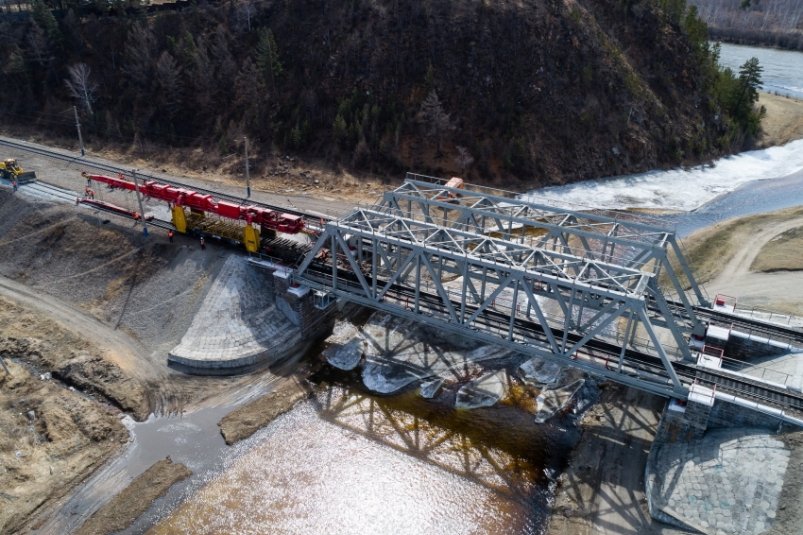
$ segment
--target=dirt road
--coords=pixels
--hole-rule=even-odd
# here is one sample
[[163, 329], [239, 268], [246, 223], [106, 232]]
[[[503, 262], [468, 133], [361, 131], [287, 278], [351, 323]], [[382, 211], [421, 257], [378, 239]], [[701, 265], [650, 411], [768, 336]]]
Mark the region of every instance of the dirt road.
[[45, 293], [33, 290], [25, 285], [0, 275], [0, 294], [26, 308], [33, 309], [57, 322], [69, 331], [77, 333], [102, 351], [104, 357], [114, 363], [129, 375], [148, 381], [165, 376], [165, 371], [157, 369], [144, 355], [144, 349], [126, 333], [116, 330], [77, 308], [63, 301]]
[[768, 221], [766, 227], [759, 230], [748, 239], [733, 259], [724, 266], [719, 276], [705, 285], [711, 296], [721, 293], [733, 295], [742, 303], [769, 309], [783, 308], [787, 312], [803, 315], [803, 288], [800, 273], [793, 271], [784, 271], [768, 273], [750, 271], [750, 267], [766, 243], [786, 231], [803, 226], [803, 218], [796, 218], [789, 221], [777, 222]]
[[[712, 274], [711, 279], [703, 285], [710, 297], [722, 294], [736, 298], [740, 306], [752, 307], [803, 316], [803, 286], [800, 282], [800, 273], [796, 271], [757, 272], [749, 270], [765, 244], [789, 230], [803, 227], [803, 218], [795, 208], [772, 214], [768, 214], [722, 223], [712, 229], [700, 232], [685, 240], [692, 257], [703, 258]], [[697, 256], [694, 251], [708, 251], [711, 242], [728, 239], [732, 253], [705, 259], [705, 254]], [[698, 266], [693, 265], [692, 270], [697, 271]]]

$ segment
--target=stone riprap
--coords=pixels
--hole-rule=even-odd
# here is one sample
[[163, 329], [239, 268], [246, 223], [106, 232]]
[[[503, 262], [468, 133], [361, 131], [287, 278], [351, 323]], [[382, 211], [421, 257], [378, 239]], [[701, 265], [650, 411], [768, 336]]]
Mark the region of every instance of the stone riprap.
[[245, 258], [233, 255], [226, 261], [189, 328], [179, 344], [169, 353], [168, 362], [180, 365], [198, 373], [232, 373], [251, 366], [269, 364], [283, 357], [301, 342], [300, 332], [275, 306], [270, 274], [249, 265]]
[[647, 463], [647, 493], [652, 517], [697, 530], [707, 535], [750, 535], [763, 533], [772, 527], [790, 455], [789, 451], [781, 440], [762, 429], [710, 429], [701, 439], [672, 441], [670, 435], [659, 433]]

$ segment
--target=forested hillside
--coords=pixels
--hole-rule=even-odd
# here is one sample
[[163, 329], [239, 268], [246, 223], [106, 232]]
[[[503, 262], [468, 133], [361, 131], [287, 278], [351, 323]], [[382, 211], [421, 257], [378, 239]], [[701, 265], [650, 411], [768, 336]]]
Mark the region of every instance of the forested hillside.
[[758, 114], [752, 109], [756, 97], [748, 79], [719, 71], [703, 25], [681, 0], [546, 0], [502, 1], [462, 0], [277, 0], [204, 3], [151, 13], [136, 8], [105, 13], [74, 10], [66, 0], [0, 15], [0, 55], [5, 82], [0, 85], [0, 114], [4, 123], [73, 136], [72, 105], [77, 106], [90, 145], [201, 147], [212, 166], [241, 150], [243, 136], [249, 136], [258, 166], [273, 153], [290, 154], [356, 170], [395, 174], [407, 169], [440, 174], [462, 173], [476, 181], [536, 185], [698, 162], [749, 145], [758, 133]]
[[690, 4], [696, 6], [702, 19], [709, 25], [713, 37], [748, 44], [755, 44], [800, 50], [803, 50], [803, 3], [799, 0], [753, 0], [747, 3], [740, 0], [690, 0]]

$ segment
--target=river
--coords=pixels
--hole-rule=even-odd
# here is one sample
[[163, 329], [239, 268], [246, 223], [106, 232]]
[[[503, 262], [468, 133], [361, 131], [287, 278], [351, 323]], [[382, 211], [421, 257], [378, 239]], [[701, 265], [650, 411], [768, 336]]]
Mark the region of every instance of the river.
[[[220, 464], [157, 502], [127, 533], [140, 533], [148, 529], [159, 535], [194, 533], [352, 533], [542, 533], [553, 486], [550, 476], [561, 464], [578, 434], [570, 419], [562, 418], [539, 425], [521, 422], [501, 408], [483, 409], [471, 415], [412, 396], [375, 397], [363, 392], [322, 383], [313, 399], [284, 415], [246, 441], [222, 454]], [[785, 146], [739, 154], [696, 169], [656, 172], [587, 182], [532, 192], [532, 197], [578, 208], [617, 209], [652, 207], [663, 224], [674, 225], [681, 235], [723, 219], [803, 204], [803, 140]], [[512, 431], [527, 428], [529, 448], [519, 447]]]
[[803, 204], [803, 140], [796, 140], [783, 146], [746, 152], [720, 159], [710, 164], [687, 169], [674, 169], [592, 180], [531, 191], [526, 196], [532, 200], [576, 210], [605, 209], [621, 210], [638, 208], [652, 210], [659, 223], [673, 228], [682, 237], [702, 228], [727, 219], [771, 211]]
[[763, 84], [762, 89], [767, 92], [803, 99], [803, 53], [796, 51], [790, 51], [721, 43], [720, 64], [731, 69], [738, 74], [740, 66], [752, 57], [756, 57], [763, 68], [762, 76]]
[[[101, 493], [103, 478], [132, 477], [151, 462], [166, 455], [193, 468], [193, 478], [175, 487], [124, 533], [150, 532], [162, 535], [193, 533], [441, 533], [542, 533], [553, 488], [552, 478], [578, 436], [570, 417], [560, 417], [538, 425], [503, 407], [462, 412], [409, 394], [384, 398], [322, 382], [312, 398], [234, 447], [225, 447], [215, 423], [231, 406], [204, 409], [191, 414], [162, 417], [130, 426], [135, 439], [125, 455], [108, 467], [72, 500], [73, 529], [81, 517], [81, 493]], [[651, 208], [662, 224], [675, 227], [681, 236], [724, 219], [803, 204], [803, 139], [783, 146], [745, 153], [692, 169], [661, 171], [591, 181], [530, 192], [530, 198], [575, 209]], [[742, 64], [748, 57], [758, 56], [765, 70], [766, 89], [803, 97], [803, 54], [723, 45], [723, 63]]]

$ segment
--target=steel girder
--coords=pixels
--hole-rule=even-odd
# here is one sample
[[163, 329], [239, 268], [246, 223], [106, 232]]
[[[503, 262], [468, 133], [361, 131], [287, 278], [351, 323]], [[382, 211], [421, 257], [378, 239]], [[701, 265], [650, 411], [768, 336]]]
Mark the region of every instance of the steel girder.
[[[519, 351], [551, 359], [633, 386], [666, 395], [684, 396], [686, 391], [673, 369], [672, 361], [690, 357], [688, 346], [679, 328], [658, 330], [648, 311], [648, 293], [654, 273], [557, 250], [530, 246], [516, 239], [490, 236], [469, 228], [442, 227], [424, 218], [417, 220], [400, 211], [387, 207], [374, 209], [359, 209], [340, 221], [330, 223], [296, 271], [296, 279], [309, 286], [332, 293], [348, 300], [460, 333], [471, 338], [512, 347]], [[668, 311], [663, 322], [674, 327], [673, 315]], [[630, 353], [652, 356], [650, 361], [633, 358]], [[598, 340], [611, 340], [610, 345], [600, 344]]]
[[[567, 210], [528, 201], [497, 190], [473, 186], [469, 189], [447, 187], [443, 180], [408, 173], [406, 180], [398, 189], [384, 194], [382, 205], [400, 210], [410, 218], [420, 217], [427, 221], [451, 228], [470, 229], [481, 234], [491, 234], [532, 246], [551, 250], [570, 251], [576, 255], [652, 272], [657, 275], [652, 282], [657, 291], [658, 274], [665, 273], [683, 308], [682, 316], [688, 327], [693, 327], [698, 323], [693, 310], [694, 305], [711, 306], [690, 270], [674, 232], [658, 225], [629, 218], [623, 214], [612, 217], [600, 214]], [[670, 262], [670, 257], [677, 258], [677, 267]], [[683, 289], [689, 287], [691, 296]]]

